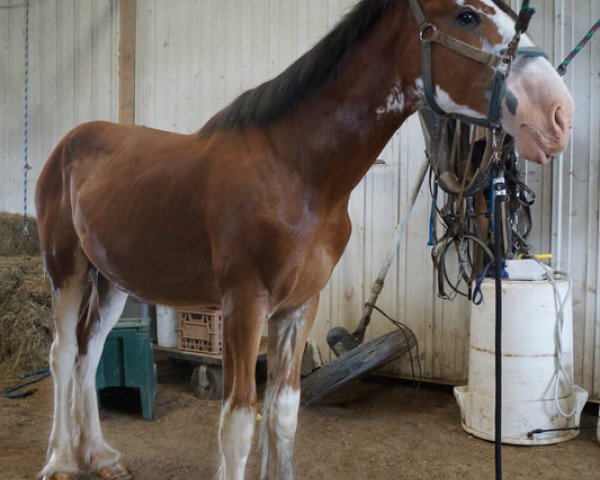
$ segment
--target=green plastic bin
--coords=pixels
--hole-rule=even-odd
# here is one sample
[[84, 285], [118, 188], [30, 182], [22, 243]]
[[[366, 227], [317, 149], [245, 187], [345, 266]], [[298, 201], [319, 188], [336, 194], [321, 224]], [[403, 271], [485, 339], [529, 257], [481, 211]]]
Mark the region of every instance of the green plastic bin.
[[120, 320], [109, 334], [106, 341], [97, 371], [96, 384], [98, 395], [102, 389], [110, 387], [125, 387], [139, 389], [143, 418], [152, 419], [152, 408], [157, 389], [157, 380], [156, 367], [153, 361], [153, 352], [150, 337], [150, 318], [125, 318]]

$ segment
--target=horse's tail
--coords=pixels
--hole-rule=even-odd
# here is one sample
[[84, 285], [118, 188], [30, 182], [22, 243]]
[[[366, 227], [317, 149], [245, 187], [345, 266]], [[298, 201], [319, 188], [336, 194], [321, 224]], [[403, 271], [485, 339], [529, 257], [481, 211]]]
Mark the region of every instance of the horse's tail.
[[[64, 172], [65, 142], [66, 136], [56, 146], [47, 160], [38, 178], [35, 191], [35, 203], [41, 251], [43, 255], [53, 247], [52, 240], [58, 236], [58, 229], [63, 228], [65, 223], [72, 225], [70, 218], [71, 204], [67, 189], [64, 184], [67, 177]], [[69, 221], [65, 218], [65, 213], [69, 213]]]
[[[65, 139], [63, 138], [56, 146], [47, 160], [40, 174], [36, 185], [35, 196], [36, 216], [39, 222], [45, 218], [47, 214], [52, 201], [60, 197], [63, 191], [63, 176], [61, 167], [64, 151]], [[40, 238], [41, 242], [44, 239]]]
[[44, 165], [37, 182], [35, 195], [36, 215], [37, 220], [41, 252], [47, 272], [55, 289], [67, 283], [75, 270], [76, 254], [80, 246], [79, 239], [74, 227], [72, 212], [72, 204], [70, 188], [70, 173], [68, 153], [66, 146], [68, 137], [64, 137], [57, 145]]

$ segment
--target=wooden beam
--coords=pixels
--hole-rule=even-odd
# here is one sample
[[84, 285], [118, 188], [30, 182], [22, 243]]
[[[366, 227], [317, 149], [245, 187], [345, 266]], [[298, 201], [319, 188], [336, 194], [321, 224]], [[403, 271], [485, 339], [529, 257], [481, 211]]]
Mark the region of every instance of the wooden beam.
[[119, 103], [118, 122], [125, 124], [135, 124], [135, 68], [136, 34], [136, 0], [120, 0], [119, 36], [119, 71], [118, 75], [119, 85]]

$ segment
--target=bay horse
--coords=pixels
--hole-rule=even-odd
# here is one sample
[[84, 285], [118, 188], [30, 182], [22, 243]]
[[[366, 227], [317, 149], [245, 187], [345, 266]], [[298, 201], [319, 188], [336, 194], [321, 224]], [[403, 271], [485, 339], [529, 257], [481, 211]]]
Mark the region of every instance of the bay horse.
[[[263, 452], [262, 479], [293, 479], [292, 456], [299, 404], [299, 376], [302, 351], [315, 317], [319, 296], [347, 244], [351, 230], [348, 209], [349, 196], [395, 131], [431, 98], [444, 112], [488, 120], [496, 68], [491, 61], [512, 38], [516, 16], [502, 0], [362, 0], [317, 44], [279, 76], [241, 95], [194, 134], [186, 135], [97, 121], [77, 126], [62, 139], [49, 158], [37, 182], [36, 203], [44, 263], [52, 282], [55, 334], [50, 357], [54, 386], [54, 411], [46, 464], [40, 475], [46, 480], [75, 480], [84, 470], [111, 480], [129, 475], [120, 453], [105, 441], [100, 427], [94, 377], [105, 339], [120, 315], [128, 293], [153, 302], [177, 306], [220, 304], [224, 313], [223, 342], [224, 399], [219, 430], [221, 465], [218, 475], [221, 480], [243, 480], [254, 431], [256, 409], [255, 366], [263, 325], [268, 324], [268, 383], [263, 406], [261, 441]], [[500, 96], [497, 122], [516, 139], [518, 153], [530, 160], [545, 164], [566, 146], [573, 117], [573, 102], [565, 86], [545, 57], [528, 55], [516, 58]], [[440, 33], [456, 43], [432, 42], [430, 63], [421, 62], [421, 46]]]

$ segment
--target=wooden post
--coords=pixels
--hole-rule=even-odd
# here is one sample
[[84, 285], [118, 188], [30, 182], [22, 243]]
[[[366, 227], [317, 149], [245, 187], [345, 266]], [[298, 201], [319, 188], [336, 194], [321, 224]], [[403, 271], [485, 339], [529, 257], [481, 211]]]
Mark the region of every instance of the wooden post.
[[125, 124], [135, 124], [135, 61], [136, 39], [136, 0], [120, 0], [119, 39], [119, 103], [118, 122]]

